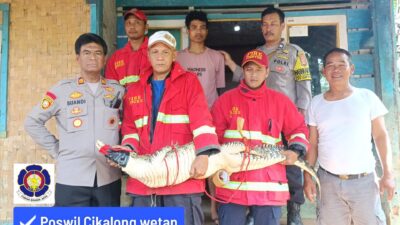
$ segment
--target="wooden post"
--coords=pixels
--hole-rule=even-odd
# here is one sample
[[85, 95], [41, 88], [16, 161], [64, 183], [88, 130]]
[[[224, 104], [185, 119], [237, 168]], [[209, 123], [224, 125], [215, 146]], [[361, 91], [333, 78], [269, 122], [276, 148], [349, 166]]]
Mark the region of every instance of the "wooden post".
[[[400, 173], [399, 148], [400, 150], [399, 135], [399, 83], [398, 74], [396, 66], [395, 42], [393, 1], [383, 0], [372, 0], [372, 16], [375, 47], [374, 51], [376, 83], [376, 90], [382, 99], [389, 112], [385, 118], [391, 141], [393, 153], [393, 157], [394, 175], [396, 176], [397, 184], [397, 194], [394, 200], [387, 205], [385, 212], [388, 218], [388, 225], [393, 224], [400, 224], [399, 209], [400, 205], [399, 201]], [[384, 197], [382, 201], [387, 201]]]

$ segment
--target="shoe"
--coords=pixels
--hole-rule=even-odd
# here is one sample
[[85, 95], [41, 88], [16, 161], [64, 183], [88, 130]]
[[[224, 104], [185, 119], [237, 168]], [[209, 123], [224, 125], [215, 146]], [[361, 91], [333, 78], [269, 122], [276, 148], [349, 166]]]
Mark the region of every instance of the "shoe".
[[297, 203], [290, 201], [288, 201], [287, 208], [287, 225], [303, 225], [300, 213], [300, 209], [301, 205]]

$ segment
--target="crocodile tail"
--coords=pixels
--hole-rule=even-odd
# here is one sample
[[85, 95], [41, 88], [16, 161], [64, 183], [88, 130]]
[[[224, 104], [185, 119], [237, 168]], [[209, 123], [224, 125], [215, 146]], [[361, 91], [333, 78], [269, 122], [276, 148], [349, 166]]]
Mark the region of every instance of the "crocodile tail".
[[228, 183], [230, 178], [230, 174], [227, 171], [223, 170], [219, 170], [212, 176], [212, 180], [215, 186], [218, 187], [222, 187]]
[[307, 162], [302, 159], [298, 159], [294, 164], [295, 166], [299, 167], [308, 173], [313, 177], [317, 184], [319, 193], [321, 193], [321, 188], [319, 179], [315, 171]]

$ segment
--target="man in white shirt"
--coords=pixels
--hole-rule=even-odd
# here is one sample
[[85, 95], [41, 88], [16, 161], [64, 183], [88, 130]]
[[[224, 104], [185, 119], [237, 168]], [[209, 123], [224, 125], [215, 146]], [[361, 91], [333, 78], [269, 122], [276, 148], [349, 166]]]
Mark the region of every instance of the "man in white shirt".
[[[310, 129], [310, 149], [306, 156], [306, 160], [314, 166], [318, 158], [319, 167], [318, 174], [321, 184], [321, 194], [317, 205], [318, 209], [317, 224], [367, 225], [386, 224], [385, 216], [381, 207], [380, 196], [386, 189], [388, 201], [393, 198], [395, 185], [392, 169], [392, 160], [390, 143], [383, 116], [388, 112], [384, 105], [372, 91], [351, 86], [349, 80], [351, 75], [354, 71], [354, 66], [351, 62], [351, 54], [344, 49], [334, 48], [325, 55], [323, 73], [329, 84], [329, 91], [314, 97], [308, 110], [306, 120]], [[312, 179], [308, 174], [304, 174], [304, 191], [309, 201], [314, 201], [316, 194], [316, 189]], [[371, 136], [372, 136], [381, 161], [383, 174], [378, 183], [375, 171], [375, 160], [372, 150]]]

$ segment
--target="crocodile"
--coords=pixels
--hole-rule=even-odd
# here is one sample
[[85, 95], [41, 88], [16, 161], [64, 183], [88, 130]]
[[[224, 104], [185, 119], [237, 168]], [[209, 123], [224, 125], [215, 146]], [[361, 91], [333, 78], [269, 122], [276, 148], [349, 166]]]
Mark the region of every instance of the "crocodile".
[[[189, 173], [192, 163], [196, 157], [195, 148], [193, 142], [180, 146], [167, 146], [158, 151], [153, 154], [147, 155], [139, 155], [134, 151], [127, 150], [123, 148], [117, 148], [106, 145], [100, 141], [97, 141], [96, 145], [100, 152], [107, 158], [118, 165], [121, 169], [131, 177], [137, 179], [147, 186], [153, 188], [169, 186], [181, 183], [191, 178]], [[262, 145], [253, 147], [250, 149], [246, 149], [246, 145], [241, 142], [232, 142], [221, 145], [220, 152], [209, 156], [207, 172], [201, 177], [197, 177], [197, 179], [203, 179], [213, 176], [213, 181], [216, 186], [223, 186], [228, 180], [230, 174], [242, 171], [254, 170], [263, 168], [283, 161], [287, 158], [282, 153], [283, 147], [272, 145]], [[298, 159], [294, 164], [310, 174], [316, 181], [319, 188], [320, 186], [319, 181], [313, 168], [308, 165], [304, 160]]]

